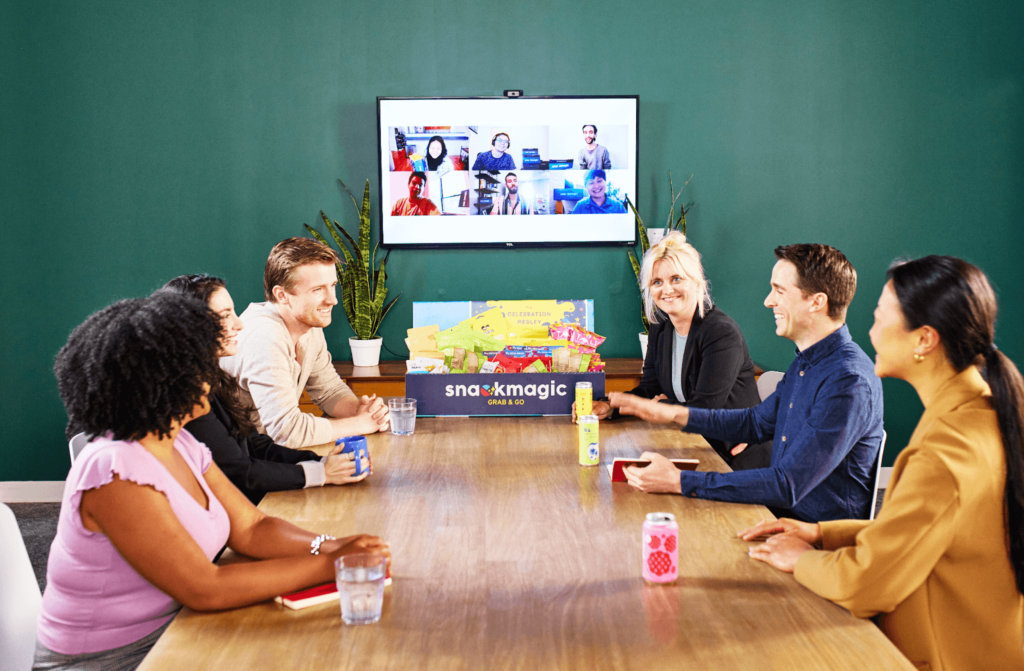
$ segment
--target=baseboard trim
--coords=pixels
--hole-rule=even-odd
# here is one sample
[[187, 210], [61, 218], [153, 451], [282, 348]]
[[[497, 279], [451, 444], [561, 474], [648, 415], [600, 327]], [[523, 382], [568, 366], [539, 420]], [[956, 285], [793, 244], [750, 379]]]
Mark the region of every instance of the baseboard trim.
[[11, 503], [61, 502], [65, 483], [64, 481], [9, 481], [0, 483], [0, 502]]

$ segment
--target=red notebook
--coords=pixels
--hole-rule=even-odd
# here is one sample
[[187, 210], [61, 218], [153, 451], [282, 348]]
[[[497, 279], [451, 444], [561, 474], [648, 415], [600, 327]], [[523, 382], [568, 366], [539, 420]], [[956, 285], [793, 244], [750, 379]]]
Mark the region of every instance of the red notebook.
[[[297, 610], [339, 600], [339, 596], [336, 583], [332, 582], [310, 588], [275, 597], [275, 601], [291, 609]], [[385, 586], [391, 585], [392, 581], [389, 576], [385, 581]]]
[[275, 602], [280, 603], [291, 609], [297, 610], [333, 601], [337, 601], [339, 597], [336, 582], [329, 583], [298, 591], [276, 597]]
[[[626, 482], [627, 479], [622, 469], [626, 466], [633, 466], [644, 467], [650, 465], [651, 461], [643, 459], [617, 458], [608, 466], [609, 474], [612, 482]], [[699, 460], [695, 459], [671, 459], [672, 464], [679, 470], [696, 470], [699, 464]]]

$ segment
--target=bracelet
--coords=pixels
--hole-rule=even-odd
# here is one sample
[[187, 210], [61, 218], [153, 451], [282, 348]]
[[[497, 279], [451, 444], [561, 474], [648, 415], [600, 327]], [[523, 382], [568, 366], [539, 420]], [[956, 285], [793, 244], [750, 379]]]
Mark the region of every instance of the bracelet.
[[315, 537], [311, 542], [311, 554], [316, 555], [320, 555], [320, 549], [321, 545], [324, 541], [331, 540], [337, 540], [333, 535], [322, 534]]

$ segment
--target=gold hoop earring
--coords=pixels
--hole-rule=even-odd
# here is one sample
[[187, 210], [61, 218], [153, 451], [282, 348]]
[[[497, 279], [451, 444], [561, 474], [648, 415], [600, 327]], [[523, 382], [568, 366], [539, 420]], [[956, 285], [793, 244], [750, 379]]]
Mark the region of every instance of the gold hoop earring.
[[913, 358], [916, 363], [920, 363], [924, 361], [925, 359], [924, 355], [918, 353], [914, 353]]

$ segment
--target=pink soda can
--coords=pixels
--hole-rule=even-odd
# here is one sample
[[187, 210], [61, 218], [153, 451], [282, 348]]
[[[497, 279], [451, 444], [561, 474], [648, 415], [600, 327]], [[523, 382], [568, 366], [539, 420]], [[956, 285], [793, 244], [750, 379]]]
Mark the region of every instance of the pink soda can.
[[646, 583], [664, 584], [674, 582], [678, 576], [678, 526], [673, 515], [669, 513], [656, 512], [647, 514], [642, 527], [642, 577]]

